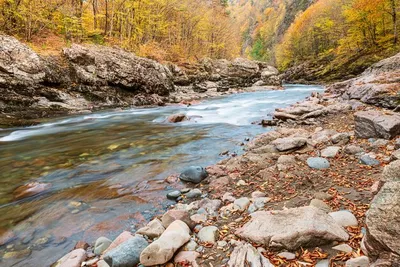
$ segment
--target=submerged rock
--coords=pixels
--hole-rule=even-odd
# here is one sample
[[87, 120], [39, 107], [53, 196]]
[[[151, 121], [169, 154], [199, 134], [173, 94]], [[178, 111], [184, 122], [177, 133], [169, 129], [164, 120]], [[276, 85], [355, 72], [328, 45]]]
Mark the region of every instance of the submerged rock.
[[208, 173], [207, 172], [203, 167], [199, 166], [191, 166], [183, 171], [180, 175], [179, 177], [182, 181], [189, 182], [197, 184], [201, 182], [203, 180], [208, 177]]
[[311, 206], [307, 207], [296, 208], [280, 211], [259, 211], [251, 214], [252, 219], [241, 228], [236, 231], [236, 235], [240, 237], [256, 243], [261, 244], [274, 249], [282, 249], [295, 250], [301, 247], [306, 247], [317, 246], [335, 241], [347, 241], [349, 237], [345, 230], [334, 221], [333, 218], [323, 211]]
[[184, 114], [173, 114], [175, 115], [170, 115], [167, 119], [168, 122], [173, 123], [177, 123], [185, 121], [189, 120], [188, 119], [188, 117]]

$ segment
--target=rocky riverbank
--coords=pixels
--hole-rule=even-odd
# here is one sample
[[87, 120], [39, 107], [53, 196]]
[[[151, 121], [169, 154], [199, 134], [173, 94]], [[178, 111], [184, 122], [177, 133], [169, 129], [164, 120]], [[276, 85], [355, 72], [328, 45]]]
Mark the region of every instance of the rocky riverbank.
[[253, 85], [262, 86], [268, 85], [279, 86], [281, 82], [276, 69], [264, 63], [239, 58], [232, 61], [204, 59], [196, 64], [189, 64], [179, 67], [170, 63], [164, 65], [152, 60], [140, 57], [120, 49], [100, 46], [85, 46], [74, 44], [60, 52], [60, 56], [41, 56], [13, 37], [0, 35], [0, 126], [28, 125], [37, 123], [38, 119], [72, 114], [89, 113], [94, 110], [124, 107], [162, 105], [173, 103], [189, 104], [193, 100], [236, 92]]
[[227, 159], [207, 168], [192, 167], [179, 175], [166, 178], [165, 182], [176, 188], [188, 187], [171, 192], [166, 197], [178, 201], [168, 212], [154, 219], [134, 233], [125, 230], [114, 241], [102, 236], [94, 244], [78, 243], [74, 250], [58, 261], [54, 266], [139, 266], [229, 266], [233, 267], [252, 266], [344, 266], [352, 267], [383, 266], [398, 266], [400, 262], [399, 232], [400, 130], [400, 115], [387, 109], [368, 105], [356, 99], [348, 99], [348, 90], [337, 93], [314, 94], [305, 101], [275, 112], [275, 120], [263, 122], [268, 125], [277, 124], [276, 128], [257, 137], [249, 143], [245, 154]]

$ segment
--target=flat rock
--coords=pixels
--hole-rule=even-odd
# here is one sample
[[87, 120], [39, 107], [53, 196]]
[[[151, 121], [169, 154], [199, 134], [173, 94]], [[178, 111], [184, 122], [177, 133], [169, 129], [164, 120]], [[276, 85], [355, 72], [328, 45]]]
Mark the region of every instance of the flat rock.
[[344, 227], [354, 226], [358, 226], [358, 222], [355, 216], [349, 211], [345, 210], [340, 210], [342, 211], [330, 212], [329, 214], [338, 224]]
[[336, 157], [339, 152], [341, 149], [341, 147], [335, 146], [331, 146], [326, 148], [321, 151], [321, 156], [327, 158], [332, 158]]
[[179, 177], [182, 181], [189, 182], [197, 184], [201, 182], [203, 180], [208, 177], [208, 173], [207, 172], [203, 167], [199, 166], [191, 166], [183, 171], [180, 175]]
[[306, 138], [298, 137], [288, 137], [286, 138], [281, 138], [277, 139], [271, 143], [271, 144], [275, 146], [278, 151], [282, 152], [292, 150], [299, 149], [306, 145], [307, 144], [307, 140]]
[[329, 161], [323, 158], [319, 157], [312, 157], [307, 159], [307, 163], [310, 168], [317, 169], [326, 169], [330, 167], [330, 165]]
[[219, 235], [218, 228], [214, 226], [206, 226], [208, 227], [204, 227], [199, 231], [198, 236], [201, 242], [214, 244], [216, 241]]
[[355, 133], [357, 137], [362, 138], [378, 138], [391, 139], [400, 134], [400, 114], [395, 113], [391, 112], [385, 112], [376, 110], [374, 111], [361, 111], [354, 114], [355, 118]]
[[190, 229], [183, 221], [177, 220], [172, 223], [169, 226], [159, 238], [143, 250], [140, 256], [140, 263], [145, 266], [151, 266], [155, 265], [164, 264], [170, 260], [178, 249], [182, 247], [186, 243], [190, 240]]
[[151, 221], [145, 226], [146, 227], [141, 228], [136, 232], [139, 234], [144, 235], [152, 239], [160, 236], [165, 230], [165, 228], [162, 223], [159, 219], [155, 219]]
[[148, 245], [147, 240], [142, 237], [138, 235], [133, 237], [106, 253], [104, 257], [104, 261], [111, 267], [127, 267], [136, 266], [140, 261], [140, 256], [142, 252]]
[[347, 241], [349, 237], [345, 230], [334, 221], [333, 218], [323, 211], [314, 207], [309, 206], [279, 211], [259, 211], [251, 214], [252, 219], [242, 227], [235, 232], [240, 237], [256, 243], [261, 244], [274, 249], [282, 249], [295, 250], [301, 247], [317, 246], [335, 241]]

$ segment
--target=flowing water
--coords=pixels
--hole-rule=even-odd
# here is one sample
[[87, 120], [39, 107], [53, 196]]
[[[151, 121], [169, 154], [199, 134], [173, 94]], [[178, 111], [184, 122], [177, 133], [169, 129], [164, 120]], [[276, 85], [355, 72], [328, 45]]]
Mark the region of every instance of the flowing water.
[[[323, 91], [322, 87], [315, 86], [289, 85], [282, 91], [261, 91], [238, 94], [209, 100], [189, 107], [179, 106], [101, 112], [49, 121], [39, 125], [25, 128], [0, 130], [0, 239], [10, 239], [9, 243], [0, 247], [0, 266], [48, 266], [73, 248], [78, 240], [93, 242], [102, 235], [112, 239], [123, 230], [136, 230], [135, 225], [150, 219], [156, 213], [160, 213], [173, 202], [166, 200], [165, 194], [173, 189], [163, 180], [169, 175], [178, 173], [188, 166], [197, 165], [207, 166], [224, 158], [219, 153], [228, 150], [232, 153], [243, 153], [243, 141], [270, 129], [250, 123], [270, 116], [274, 109], [300, 101], [315, 91]], [[18, 187], [34, 181], [46, 185], [46, 190], [39, 194], [27, 197], [18, 196]], [[195, 119], [179, 124], [169, 124], [164, 121], [170, 114], [184, 113]]]

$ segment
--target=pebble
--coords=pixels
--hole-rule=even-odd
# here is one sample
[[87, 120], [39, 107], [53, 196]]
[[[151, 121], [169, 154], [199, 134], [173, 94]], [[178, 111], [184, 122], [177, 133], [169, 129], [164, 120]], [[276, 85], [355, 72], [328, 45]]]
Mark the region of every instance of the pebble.
[[250, 202], [249, 198], [245, 197], [241, 197], [243, 198], [237, 199], [234, 201], [234, 205], [238, 206], [239, 209], [243, 211], [244, 210], [245, 210], [249, 207], [250, 203]]
[[347, 261], [345, 266], [348, 267], [369, 267], [370, 265], [369, 258], [366, 256], [362, 256], [360, 257], [354, 258]]
[[348, 154], [354, 155], [356, 154], [360, 154], [360, 153], [364, 152], [364, 148], [363, 150], [360, 146], [352, 145], [348, 145], [345, 149], [345, 153]]
[[343, 252], [347, 253], [351, 253], [353, 250], [349, 245], [345, 244], [341, 244], [339, 245], [338, 245], [334, 247], [332, 247], [332, 249]]
[[234, 197], [233, 197], [232, 193], [228, 192], [227, 192], [223, 195], [222, 200], [223, 201], [233, 202], [237, 199]]
[[296, 255], [294, 253], [286, 252], [282, 252], [277, 255], [280, 257], [288, 260], [292, 260], [296, 258]]
[[193, 189], [189, 191], [186, 195], [187, 198], [196, 198], [201, 197], [202, 193], [202, 191], [198, 189]]
[[181, 191], [175, 190], [177, 191], [173, 191], [167, 194], [167, 198], [171, 200], [175, 200], [181, 196]]
[[318, 157], [312, 157], [307, 159], [307, 163], [310, 168], [317, 169], [326, 169], [330, 167], [330, 163], [324, 158]]
[[227, 242], [225, 241], [218, 241], [217, 244], [217, 246], [222, 248], [226, 246], [227, 246]]
[[195, 251], [198, 245], [197, 242], [195, 242], [192, 238], [185, 246], [184, 248], [188, 251]]
[[239, 180], [236, 185], [239, 186], [245, 186], [248, 184], [243, 180]]
[[254, 191], [256, 192], [252, 192], [251, 196], [253, 199], [262, 197], [266, 197], [266, 194], [264, 192], [258, 191]]
[[215, 243], [217, 238], [218, 238], [218, 228], [214, 226], [206, 226], [208, 227], [204, 227], [199, 231], [198, 236], [201, 242], [205, 242], [213, 244]]

